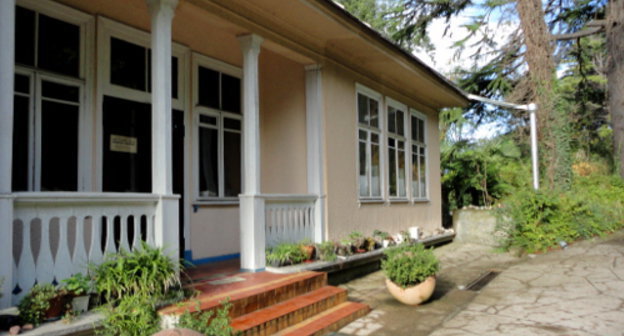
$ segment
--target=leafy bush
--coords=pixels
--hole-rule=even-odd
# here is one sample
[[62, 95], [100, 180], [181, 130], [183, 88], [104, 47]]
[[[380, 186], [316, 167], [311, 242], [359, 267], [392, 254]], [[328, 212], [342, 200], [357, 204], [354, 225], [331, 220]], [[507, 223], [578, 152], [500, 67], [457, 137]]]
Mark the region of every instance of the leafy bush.
[[106, 318], [102, 321], [102, 329], [97, 329], [97, 334], [109, 335], [134, 336], [147, 335], [151, 335], [160, 329], [159, 322], [159, 318], [155, 308], [156, 300], [148, 296], [137, 294], [130, 294], [117, 301], [117, 305], [108, 304], [99, 308]]
[[43, 320], [46, 312], [50, 307], [50, 300], [56, 297], [59, 293], [56, 287], [51, 284], [36, 284], [22, 299], [18, 305], [20, 319], [25, 323], [31, 323], [36, 326], [40, 324]]
[[182, 267], [174, 263], [170, 257], [166, 256], [161, 248], [154, 248], [143, 242], [140, 247], [130, 252], [121, 250], [118, 254], [110, 254], [106, 256], [103, 263], [91, 266], [91, 271], [94, 275], [96, 287], [99, 293], [104, 295], [108, 303], [98, 309], [104, 314], [103, 327], [98, 333], [108, 335], [125, 335], [129, 336], [150, 335], [159, 329], [159, 318], [156, 311], [156, 307], [166, 296], [172, 288], [181, 285], [177, 270]]
[[180, 285], [180, 280], [177, 270], [181, 267], [173, 262], [171, 258], [164, 254], [162, 248], [151, 247], [143, 241], [141, 246], [130, 252], [123, 250], [116, 254], [108, 254], [100, 265], [92, 265], [91, 270], [94, 275], [97, 291], [103, 293], [108, 300], [120, 299], [126, 295], [139, 294], [161, 297], [172, 287]]
[[281, 265], [297, 264], [303, 262], [306, 258], [306, 256], [301, 249], [299, 244], [285, 243], [281, 243], [274, 247], [267, 249], [266, 254], [266, 260], [268, 264], [283, 266]]
[[229, 336], [235, 334], [234, 330], [230, 325], [229, 311], [232, 305], [226, 300], [220, 303], [222, 307], [216, 310], [216, 316], [213, 311], [199, 311], [199, 302], [197, 302], [197, 312], [190, 312], [187, 309], [180, 317], [175, 327], [191, 329], [207, 336]]
[[624, 183], [619, 177], [601, 175], [577, 176], [570, 190], [564, 192], [521, 190], [515, 193], [503, 201], [503, 206], [499, 211], [499, 229], [507, 232], [507, 237], [500, 243], [504, 249], [519, 248], [527, 252], [544, 251], [557, 245], [560, 240], [568, 242], [602, 235], [624, 227]]
[[76, 296], [87, 295], [91, 289], [91, 279], [81, 273], [77, 273], [69, 278], [62, 280], [63, 286], [66, 290]]
[[326, 261], [333, 261], [337, 259], [336, 250], [336, 245], [337, 244], [332, 241], [326, 241], [317, 245], [317, 251], [319, 252], [319, 256], [321, 260]]
[[436, 257], [433, 253], [431, 249], [426, 249], [423, 244], [415, 244], [413, 245], [402, 245], [398, 247], [385, 250], [384, 253], [386, 257], [381, 266], [387, 278], [397, 285], [404, 288], [416, 285], [422, 282], [430, 276], [435, 275], [439, 269], [439, 263]]

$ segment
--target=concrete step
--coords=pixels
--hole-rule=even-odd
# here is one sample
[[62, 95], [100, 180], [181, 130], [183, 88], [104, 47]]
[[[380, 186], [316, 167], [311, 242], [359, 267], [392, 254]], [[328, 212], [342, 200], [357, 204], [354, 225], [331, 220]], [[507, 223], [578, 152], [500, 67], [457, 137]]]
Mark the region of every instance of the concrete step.
[[160, 316], [173, 316], [180, 315], [186, 311], [190, 312], [215, 310], [220, 307], [220, 303], [227, 299], [232, 305], [230, 312], [230, 318], [235, 318], [279, 303], [320, 288], [327, 285], [327, 273], [309, 271], [294, 274], [282, 275], [265, 272], [253, 273], [242, 273], [220, 279], [199, 283], [191, 287], [200, 292], [198, 296], [183, 303], [169, 306], [159, 310]]
[[329, 332], [336, 331], [356, 319], [365, 315], [370, 311], [370, 307], [364, 304], [352, 302], [344, 302], [297, 324], [282, 330], [275, 334], [281, 336], [300, 336], [323, 335]]
[[332, 308], [339, 304], [344, 303], [347, 299], [347, 292], [343, 289], [331, 286], [326, 286], [269, 307], [238, 317], [232, 321], [231, 326], [243, 335], [250, 335], [258, 336], [271, 335], [283, 329], [296, 324]]

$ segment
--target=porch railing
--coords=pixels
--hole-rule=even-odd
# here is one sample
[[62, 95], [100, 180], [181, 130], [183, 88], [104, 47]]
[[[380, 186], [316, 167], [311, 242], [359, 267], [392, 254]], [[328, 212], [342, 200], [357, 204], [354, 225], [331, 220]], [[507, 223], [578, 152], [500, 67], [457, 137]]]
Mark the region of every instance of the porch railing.
[[317, 199], [317, 195], [263, 195], [265, 202], [265, 223], [266, 245], [270, 247], [284, 242], [288, 242], [292, 243], [307, 239], [314, 241], [315, 227], [316, 223], [315, 216], [315, 206]]
[[13, 290], [13, 300], [15, 304], [35, 283], [57, 283], [77, 272], [85, 272], [87, 264], [100, 262], [105, 254], [117, 252], [121, 249], [132, 250], [143, 240], [154, 245], [154, 219], [158, 196], [150, 194], [110, 193], [55, 193], [17, 193], [14, 205]]

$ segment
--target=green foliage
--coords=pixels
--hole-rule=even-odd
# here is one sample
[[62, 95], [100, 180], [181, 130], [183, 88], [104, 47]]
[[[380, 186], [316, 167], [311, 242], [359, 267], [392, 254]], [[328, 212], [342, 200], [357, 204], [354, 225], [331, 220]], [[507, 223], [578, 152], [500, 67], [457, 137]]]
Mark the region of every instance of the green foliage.
[[221, 308], [217, 309], [215, 316], [214, 311], [201, 311], [199, 308], [199, 302], [197, 302], [196, 312], [191, 312], [187, 310], [180, 316], [176, 327], [180, 328], [184, 328], [196, 331], [207, 336], [229, 336], [235, 334], [235, 330], [230, 326], [230, 321], [229, 312], [232, 306], [233, 305], [226, 300], [221, 303]]
[[319, 244], [317, 244], [317, 251], [319, 252], [319, 256], [321, 260], [326, 261], [333, 261], [337, 259], [336, 250], [336, 244], [332, 241], [326, 241]]
[[386, 277], [399, 286], [403, 288], [409, 287], [417, 284], [423, 281], [427, 278], [436, 274], [439, 269], [439, 263], [436, 257], [433, 253], [431, 249], [427, 249], [421, 244], [415, 244], [411, 245], [402, 245], [398, 247], [388, 249], [384, 252], [386, 259], [382, 261], [382, 268], [385, 273]]
[[307, 257], [300, 248], [300, 244], [288, 243], [281, 243], [277, 245], [266, 250], [266, 260], [268, 264], [275, 265], [282, 265], [297, 264], [303, 262]]
[[159, 329], [159, 320], [156, 310], [156, 305], [165, 298], [172, 288], [180, 285], [178, 270], [181, 266], [174, 263], [170, 257], [166, 256], [161, 248], [154, 248], [143, 242], [140, 247], [135, 249], [131, 252], [121, 250], [118, 254], [108, 254], [100, 265], [90, 265], [91, 271], [94, 275], [96, 287], [99, 293], [104, 295], [108, 303], [98, 309], [105, 317], [102, 323], [104, 329], [98, 332], [107, 335], [125, 335], [129, 336], [150, 335]]
[[46, 311], [50, 308], [50, 300], [59, 295], [59, 292], [55, 286], [51, 284], [35, 284], [18, 305], [19, 315], [20, 319], [25, 323], [31, 323], [36, 326], [42, 322]]
[[126, 295], [121, 299], [117, 301], [118, 305], [109, 304], [102, 306], [98, 310], [103, 313], [105, 317], [101, 324], [103, 328], [95, 330], [98, 334], [116, 336], [134, 336], [151, 335], [159, 330], [159, 318], [155, 308], [156, 302], [156, 298], [136, 293]]
[[536, 192], [527, 189], [518, 191], [504, 200], [503, 206], [499, 211], [500, 223], [504, 223], [498, 228], [508, 233], [508, 238], [501, 242], [504, 249], [519, 248], [527, 252], [544, 251], [557, 245], [559, 241], [571, 242], [580, 239], [584, 239], [605, 234], [624, 227], [624, 183], [618, 176], [592, 175], [587, 177], [577, 176], [570, 190], [561, 192], [542, 190]]
[[373, 233], [373, 237], [378, 237], [381, 241], [388, 239], [390, 236], [388, 232], [382, 231], [376, 229]]
[[108, 300], [120, 299], [127, 295], [137, 294], [142, 295], [152, 295], [160, 298], [172, 287], [180, 285], [180, 281], [177, 270], [181, 267], [175, 264], [170, 257], [164, 254], [162, 248], [151, 247], [143, 241], [141, 246], [130, 252], [122, 250], [117, 254], [108, 254], [100, 265], [90, 265], [97, 291], [104, 294]]
[[63, 287], [69, 292], [77, 296], [81, 296], [87, 294], [91, 290], [92, 286], [91, 279], [81, 273], [77, 273], [69, 278], [62, 280]]

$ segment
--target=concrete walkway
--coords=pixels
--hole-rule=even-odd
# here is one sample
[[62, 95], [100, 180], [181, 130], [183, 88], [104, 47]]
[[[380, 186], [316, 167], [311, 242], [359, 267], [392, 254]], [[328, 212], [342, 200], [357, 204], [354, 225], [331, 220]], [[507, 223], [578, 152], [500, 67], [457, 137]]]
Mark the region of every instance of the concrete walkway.
[[[488, 247], [464, 244], [451, 244], [435, 250], [443, 266], [438, 279], [438, 284], [432, 300], [422, 306], [408, 307], [397, 302], [386, 292], [381, 271], [343, 285], [350, 290], [350, 298], [370, 304], [374, 310], [369, 315], [346, 326], [335, 335], [433, 335], [437, 336], [458, 335], [624, 335], [624, 230], [605, 238], [577, 243], [564, 250], [533, 256], [518, 258], [511, 255], [492, 252]], [[488, 270], [502, 271], [499, 275], [479, 292], [457, 289], [468, 284]]]

